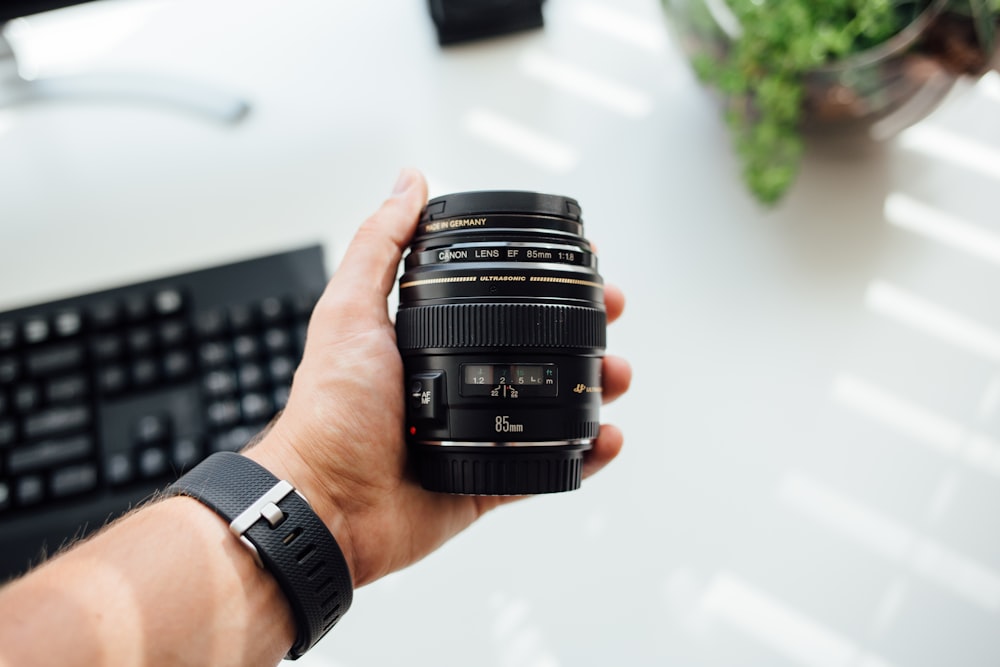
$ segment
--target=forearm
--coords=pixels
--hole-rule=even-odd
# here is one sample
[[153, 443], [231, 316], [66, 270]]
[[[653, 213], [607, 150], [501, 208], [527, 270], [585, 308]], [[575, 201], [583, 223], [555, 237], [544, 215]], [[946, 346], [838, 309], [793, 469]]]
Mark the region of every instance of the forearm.
[[156, 503], [116, 523], [93, 540], [82, 543], [36, 570], [32, 575], [0, 588], [0, 667], [40, 664], [79, 665], [273, 665], [280, 661], [295, 637], [291, 610], [272, 576], [256, 566], [248, 550], [235, 539], [220, 516], [191, 498], [173, 498]]

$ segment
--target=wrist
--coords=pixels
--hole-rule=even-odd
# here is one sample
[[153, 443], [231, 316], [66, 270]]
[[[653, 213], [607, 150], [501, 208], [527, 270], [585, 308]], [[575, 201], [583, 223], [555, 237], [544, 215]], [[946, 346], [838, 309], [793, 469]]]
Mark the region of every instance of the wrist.
[[279, 419], [257, 444], [241, 453], [265, 468], [279, 479], [286, 480], [303, 496], [336, 540], [347, 562], [354, 587], [359, 585], [357, 557], [347, 515], [335, 501], [325, 481], [315, 474], [314, 469], [299, 453], [292, 440], [284, 431]]
[[164, 493], [169, 496], [184, 495], [193, 497], [213, 510], [227, 522], [231, 533], [251, 552], [256, 563], [274, 577], [288, 601], [296, 620], [297, 634], [287, 654], [288, 659], [295, 659], [307, 652], [334, 627], [352, 605], [353, 585], [350, 569], [341, 547], [317, 513], [295, 489], [286, 465], [275, 471], [286, 478], [281, 480], [270, 470], [249, 457], [229, 452], [219, 452], [208, 457], [168, 487]]

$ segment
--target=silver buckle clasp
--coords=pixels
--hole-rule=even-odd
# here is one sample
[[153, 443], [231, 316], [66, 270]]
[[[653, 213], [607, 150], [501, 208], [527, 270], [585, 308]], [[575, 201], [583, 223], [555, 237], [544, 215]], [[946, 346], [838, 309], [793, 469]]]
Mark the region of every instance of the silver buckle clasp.
[[264, 566], [257, 549], [245, 535], [246, 531], [261, 519], [266, 519], [272, 528], [279, 524], [286, 516], [276, 504], [282, 500], [290, 493], [294, 491], [294, 487], [286, 480], [280, 480], [238, 516], [229, 525], [229, 529], [244, 545], [250, 549], [258, 566], [263, 568]]

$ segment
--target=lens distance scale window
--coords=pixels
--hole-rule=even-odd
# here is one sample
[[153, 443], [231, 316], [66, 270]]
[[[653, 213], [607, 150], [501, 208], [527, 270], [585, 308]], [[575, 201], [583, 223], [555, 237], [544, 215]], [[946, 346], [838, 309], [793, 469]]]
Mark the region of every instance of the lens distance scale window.
[[480, 396], [493, 398], [510, 399], [545, 397], [554, 397], [558, 395], [558, 366], [554, 364], [463, 364], [461, 368], [462, 381], [460, 388], [462, 396]]

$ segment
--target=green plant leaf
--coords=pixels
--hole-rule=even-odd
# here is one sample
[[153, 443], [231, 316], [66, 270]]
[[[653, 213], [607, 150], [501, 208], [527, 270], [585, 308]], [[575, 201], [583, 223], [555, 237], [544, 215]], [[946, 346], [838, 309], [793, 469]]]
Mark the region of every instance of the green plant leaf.
[[1000, 12], [1000, 0], [967, 0], [970, 6], [972, 18], [982, 51], [988, 57], [993, 53], [996, 42], [996, 28], [997, 16]]
[[[705, 51], [691, 58], [698, 76], [727, 96], [726, 119], [742, 162], [745, 181], [760, 201], [772, 203], [779, 199], [795, 179], [803, 149], [799, 128], [805, 94], [803, 77], [808, 71], [879, 44], [897, 33], [927, 7], [930, 0], [725, 0], [742, 28], [742, 35], [732, 42], [721, 29], [712, 30], [705, 22], [711, 15], [707, 0], [662, 0], [668, 12], [687, 12], [679, 24], [689, 27], [706, 45]], [[1000, 0], [954, 0], [958, 4], [971, 2], [973, 14], [983, 18], [976, 23], [982, 43], [993, 45], [996, 16], [1000, 16]]]

